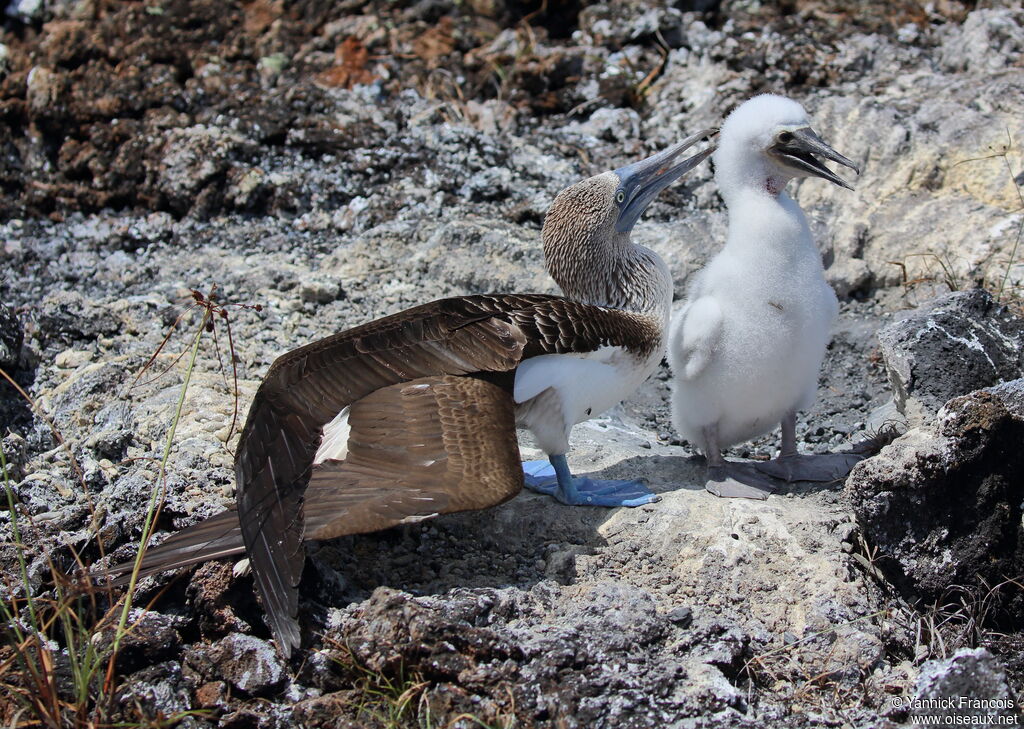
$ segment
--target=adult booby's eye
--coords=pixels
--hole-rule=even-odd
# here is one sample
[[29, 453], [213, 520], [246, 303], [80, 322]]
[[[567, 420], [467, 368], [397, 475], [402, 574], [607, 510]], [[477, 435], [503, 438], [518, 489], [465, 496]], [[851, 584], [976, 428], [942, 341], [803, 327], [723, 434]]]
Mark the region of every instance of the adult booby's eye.
[[620, 204], [624, 202], [626, 196], [624, 190], [619, 189], [616, 194], [615, 198], [616, 202]]
[[793, 140], [793, 134], [787, 131], [782, 131], [777, 137], [777, 141], [782, 144], [790, 144]]

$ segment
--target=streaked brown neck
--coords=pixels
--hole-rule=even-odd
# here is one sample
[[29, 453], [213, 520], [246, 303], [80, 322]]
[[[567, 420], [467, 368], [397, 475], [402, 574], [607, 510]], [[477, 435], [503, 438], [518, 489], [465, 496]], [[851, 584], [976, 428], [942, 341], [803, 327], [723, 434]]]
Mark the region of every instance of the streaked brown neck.
[[572, 231], [560, 226], [546, 226], [543, 238], [547, 270], [567, 297], [590, 304], [642, 313], [666, 315], [672, 299], [672, 280], [665, 264], [653, 251], [630, 242], [628, 233], [618, 233], [611, 226], [583, 239], [564, 234]]

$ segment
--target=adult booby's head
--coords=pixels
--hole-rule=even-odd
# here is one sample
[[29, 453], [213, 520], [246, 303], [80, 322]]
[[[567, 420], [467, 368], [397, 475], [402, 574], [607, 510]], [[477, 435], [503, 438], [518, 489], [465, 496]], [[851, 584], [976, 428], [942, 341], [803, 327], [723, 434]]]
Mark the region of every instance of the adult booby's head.
[[691, 136], [655, 155], [605, 174], [617, 179], [613, 198], [615, 205], [615, 230], [620, 233], [629, 233], [641, 215], [662, 190], [698, 165], [715, 150], [713, 146], [691, 157], [679, 160], [681, 153], [699, 141], [715, 134], [716, 130], [708, 129]]
[[714, 156], [717, 180], [723, 195], [727, 198], [736, 191], [747, 189], [763, 190], [774, 196], [780, 192], [791, 178], [812, 176], [819, 177], [852, 190], [852, 186], [826, 167], [819, 157], [823, 157], [860, 172], [856, 165], [825, 142], [811, 129], [807, 114], [800, 104], [786, 97], [764, 94], [748, 100], [731, 113], [722, 127], [717, 151]]
[[715, 150], [710, 148], [688, 158], [680, 158], [683, 152], [701, 140], [714, 134], [714, 130], [704, 130], [652, 156], [632, 164], [591, 177], [567, 188], [558, 195], [546, 214], [543, 230], [545, 253], [550, 254], [550, 248], [576, 245], [581, 247], [596, 239], [603, 240], [621, 236], [626, 238], [643, 212], [662, 190], [698, 165]]
[[687, 158], [682, 157], [683, 152], [701, 140], [714, 134], [714, 130], [704, 130], [652, 156], [632, 164], [591, 177], [564, 190], [558, 195], [546, 214], [542, 234], [544, 251], [549, 273], [568, 296], [603, 305], [617, 305], [618, 299], [605, 298], [605, 292], [629, 293], [630, 283], [613, 278], [621, 273], [623, 260], [629, 260], [630, 233], [642, 213], [662, 190], [698, 165], [714, 151], [713, 147]]

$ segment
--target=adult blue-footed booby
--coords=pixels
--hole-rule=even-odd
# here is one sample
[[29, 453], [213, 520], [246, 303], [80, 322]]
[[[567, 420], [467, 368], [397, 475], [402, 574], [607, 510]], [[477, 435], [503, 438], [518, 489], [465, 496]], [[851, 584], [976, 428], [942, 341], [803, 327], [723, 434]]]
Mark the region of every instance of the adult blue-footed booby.
[[[723, 124], [714, 158], [716, 179], [730, 216], [727, 244], [691, 282], [684, 306], [674, 318], [668, 351], [674, 375], [672, 410], [675, 429], [704, 453], [708, 464], [707, 491], [722, 496], [766, 499], [776, 485], [762, 473], [787, 480], [833, 480], [846, 474], [860, 455], [804, 456], [797, 453], [795, 434], [796, 412], [812, 404], [832, 324], [838, 312], [837, 298], [825, 279], [820, 256], [801, 208], [783, 189], [792, 178], [814, 176], [853, 189], [814, 156], [819, 155], [858, 171], [854, 163], [831, 148], [810, 127], [806, 112], [795, 100], [763, 94], [740, 105]], [[782, 446], [779, 458], [756, 467], [724, 461], [721, 449], [764, 433], [781, 420]]]
[[[437, 300], [317, 341], [283, 355], [272, 364], [253, 401], [236, 452], [237, 507], [180, 532], [145, 554], [140, 572], [148, 574], [243, 552], [248, 555], [273, 635], [285, 656], [301, 643], [296, 614], [305, 541], [373, 531], [445, 513], [495, 506], [519, 493], [525, 481], [516, 443], [516, 420], [533, 431], [556, 471], [553, 485], [534, 483], [567, 504], [634, 505], [656, 498], [636, 483], [599, 483], [570, 475], [565, 458], [571, 426], [613, 405], [643, 381], [661, 360], [673, 285], [665, 265], [653, 252], [629, 242], [629, 231], [658, 192], [703, 161], [712, 148], [684, 160], [681, 153], [712, 132], [701, 132], [646, 160], [582, 181], [559, 194], [546, 216], [543, 233], [548, 269], [567, 295], [491, 294]], [[132, 564], [111, 568], [122, 576]]]

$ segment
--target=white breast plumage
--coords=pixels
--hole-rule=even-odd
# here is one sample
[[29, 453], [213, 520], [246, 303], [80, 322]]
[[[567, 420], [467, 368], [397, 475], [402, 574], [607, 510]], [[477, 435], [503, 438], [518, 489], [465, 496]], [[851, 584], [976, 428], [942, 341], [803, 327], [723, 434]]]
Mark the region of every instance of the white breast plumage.
[[[612, 407], [633, 392], [651, 373], [662, 357], [662, 349], [642, 359], [620, 347], [604, 347], [593, 352], [580, 354], [551, 354], [532, 358], [521, 365], [516, 373], [514, 399], [529, 414], [530, 402], [549, 389], [556, 393], [561, 413], [560, 420], [571, 426], [602, 413]], [[526, 414], [523, 424], [531, 428], [533, 418]]]

